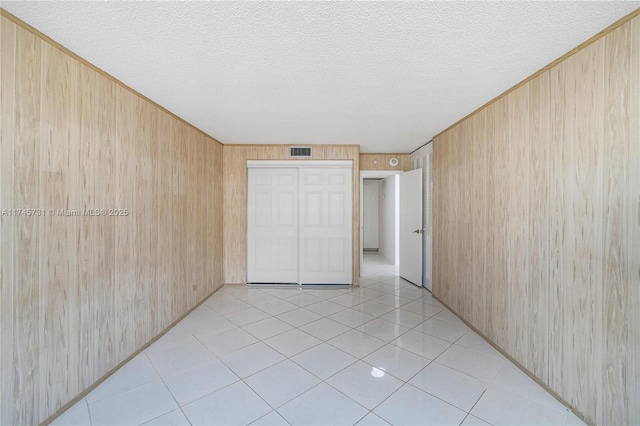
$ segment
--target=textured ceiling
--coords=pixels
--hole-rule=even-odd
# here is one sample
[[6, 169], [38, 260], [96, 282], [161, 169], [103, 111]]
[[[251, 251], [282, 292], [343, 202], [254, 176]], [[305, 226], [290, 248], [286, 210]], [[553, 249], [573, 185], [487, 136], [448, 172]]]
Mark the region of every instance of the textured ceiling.
[[78, 2], [15, 2], [2, 0], [2, 7], [110, 74], [224, 143], [361, 144], [361, 152], [410, 152], [459, 119], [640, 6], [640, 1], [608, 2], [461, 2]]

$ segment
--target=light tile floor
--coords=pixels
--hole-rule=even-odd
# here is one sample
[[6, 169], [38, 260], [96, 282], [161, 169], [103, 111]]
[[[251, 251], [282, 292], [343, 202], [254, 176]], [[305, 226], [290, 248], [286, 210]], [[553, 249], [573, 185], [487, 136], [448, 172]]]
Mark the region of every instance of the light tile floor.
[[396, 269], [379, 255], [366, 255], [361, 287], [352, 289], [301, 289], [224, 287], [159, 340], [131, 361], [55, 421], [58, 425], [190, 425], [405, 425], [565, 425], [582, 424], [576, 417], [434, 299], [429, 292], [398, 278]]

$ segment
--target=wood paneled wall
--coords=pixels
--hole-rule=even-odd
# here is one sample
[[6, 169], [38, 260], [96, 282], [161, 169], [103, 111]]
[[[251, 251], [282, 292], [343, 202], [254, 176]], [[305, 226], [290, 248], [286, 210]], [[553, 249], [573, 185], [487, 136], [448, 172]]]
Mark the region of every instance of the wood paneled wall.
[[[364, 154], [360, 154], [360, 171], [381, 170], [381, 171], [396, 170], [407, 171], [411, 169], [411, 161], [410, 154], [377, 153], [370, 154], [366, 153]], [[398, 165], [395, 167], [390, 166], [389, 160], [394, 157], [398, 159]], [[373, 164], [374, 159], [378, 164]]]
[[[1, 219], [1, 378], [2, 406], [0, 424], [38, 424], [112, 369], [222, 284], [222, 145], [120, 85], [28, 29], [1, 16], [1, 84], [0, 209], [5, 209]], [[83, 215], [82, 209], [107, 209], [107, 215], [94, 217]], [[44, 209], [28, 217], [9, 209]], [[111, 216], [108, 209], [128, 209], [124, 216]]]
[[[224, 283], [246, 283], [247, 229], [247, 171], [246, 164], [247, 160], [289, 160], [288, 145], [224, 145], [224, 152]], [[313, 145], [313, 160], [353, 160], [353, 250], [354, 284], [358, 283], [359, 273], [359, 205], [360, 201], [359, 156], [359, 145]]]
[[434, 139], [434, 194], [433, 209], [434, 233], [434, 294], [564, 399], [588, 421], [597, 424], [640, 424], [640, 15], [635, 17], [471, 116]]

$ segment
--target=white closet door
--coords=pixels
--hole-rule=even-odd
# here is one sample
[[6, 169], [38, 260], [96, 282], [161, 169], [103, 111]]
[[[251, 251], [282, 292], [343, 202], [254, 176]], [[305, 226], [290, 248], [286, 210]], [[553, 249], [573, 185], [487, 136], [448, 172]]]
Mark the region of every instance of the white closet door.
[[352, 284], [352, 170], [345, 168], [302, 168], [299, 175], [300, 213], [300, 270], [299, 283], [304, 284]]
[[247, 283], [298, 283], [298, 169], [249, 168], [248, 177], [247, 233], [248, 237], [247, 251]]

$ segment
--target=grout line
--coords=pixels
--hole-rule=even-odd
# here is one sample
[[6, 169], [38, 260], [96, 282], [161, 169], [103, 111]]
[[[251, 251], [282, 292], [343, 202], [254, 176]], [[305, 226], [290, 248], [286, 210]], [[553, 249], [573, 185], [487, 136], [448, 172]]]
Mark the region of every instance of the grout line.
[[[162, 376], [153, 362], [145, 351], [142, 352], [146, 357], [148, 361], [154, 369], [156, 373], [161, 380], [166, 389], [169, 393], [184, 416], [191, 425], [191, 422], [182, 409], [182, 407], [165, 381], [163, 376]], [[156, 417], [151, 419], [145, 420], [145, 423], [169, 413], [175, 410], [170, 411], [162, 414]]]
[[[465, 416], [465, 420], [470, 414], [471, 416], [471, 411], [472, 411], [488, 389], [487, 387], [478, 398], [471, 408], [469, 410], [467, 416]], [[490, 424], [492, 424], [483, 419], [480, 419]], [[463, 421], [464, 423], [464, 420]]]
[[88, 401], [88, 398], [85, 396], [84, 400], [86, 405], [89, 418], [89, 421], [90, 425], [93, 425], [93, 422], [91, 416], [91, 412]]
[[[258, 311], [265, 312], [268, 316], [262, 319], [248, 323], [242, 326], [236, 324], [229, 320], [235, 328], [243, 331], [257, 339], [257, 342], [235, 350], [239, 351], [257, 343], [261, 343], [283, 356], [283, 359], [271, 365], [259, 370], [244, 378], [241, 377], [234, 371], [218, 356], [201, 341], [190, 329], [186, 329], [199, 343], [203, 345], [210, 354], [224, 365], [231, 370], [238, 380], [234, 382], [194, 400], [184, 405], [188, 405], [239, 382], [243, 383], [272, 409], [272, 410], [254, 421], [254, 422], [274, 412], [284, 418], [277, 409], [270, 404], [254, 389], [249, 384], [246, 380], [270, 368], [287, 361], [291, 361], [297, 366], [320, 381], [310, 388], [293, 397], [279, 406], [282, 407], [311, 390], [324, 383], [358, 405], [364, 407], [367, 412], [359, 421], [370, 414], [378, 415], [372, 411], [386, 401], [399, 390], [408, 385], [441, 401], [458, 409], [458, 407], [409, 383], [415, 377], [432, 363], [441, 364], [436, 361], [439, 357], [467, 334], [469, 330], [466, 331], [453, 342], [450, 342], [435, 336], [425, 333], [418, 329], [423, 324], [442, 312], [448, 311], [446, 307], [431, 305], [441, 310], [429, 316], [401, 309], [410, 303], [414, 302], [429, 303], [424, 301], [423, 296], [429, 292], [425, 293], [404, 303], [397, 307], [381, 303], [383, 305], [393, 309], [377, 316], [354, 308], [373, 301], [379, 303], [375, 299], [381, 296], [395, 293], [404, 287], [395, 287], [391, 290], [378, 290], [381, 294], [370, 299], [363, 298], [360, 303], [350, 306], [345, 306], [331, 300], [335, 298], [343, 295], [341, 294], [325, 298], [318, 298], [318, 301], [305, 306], [301, 306], [291, 303], [296, 306], [292, 309], [273, 315], [260, 309], [260, 305], [265, 304], [254, 305], [247, 301], [240, 298], [229, 292], [228, 295], [246, 304], [246, 308], [224, 314], [219, 313], [211, 306], [205, 304], [205, 307], [218, 315], [225, 317], [234, 313], [243, 311], [245, 309], [257, 309]], [[365, 407], [360, 403], [344, 392], [327, 382], [331, 378], [349, 368], [360, 361], [368, 366], [376, 367], [372, 364], [364, 359], [370, 355], [386, 347], [391, 346], [396, 347], [427, 360], [427, 364], [407, 380], [400, 379], [391, 373], [386, 373], [390, 376], [400, 381], [401, 385], [372, 409]], [[322, 344], [326, 344], [356, 359], [355, 360], [325, 379], [319, 377], [292, 359], [293, 358], [307, 351], [314, 349]], [[424, 335], [441, 340], [448, 344], [447, 348], [441, 353], [433, 359], [428, 358], [421, 354], [417, 353], [405, 348], [401, 348], [392, 342], [410, 331], [415, 331]], [[371, 338], [380, 340], [384, 345], [360, 356], [355, 356], [349, 353], [329, 342], [329, 341], [354, 330], [361, 333]], [[319, 340], [319, 342], [301, 351], [288, 356], [269, 345], [266, 341], [293, 330], [297, 330]], [[377, 319], [379, 319], [408, 329], [388, 341], [358, 329], [363, 326], [372, 322]], [[323, 319], [327, 319], [338, 323], [348, 328], [347, 330], [327, 339], [322, 339], [302, 329], [303, 327]], [[275, 318], [287, 324], [292, 328], [262, 339], [243, 328], [250, 325], [270, 319]], [[320, 316], [318, 319], [298, 325], [291, 324], [277, 317], [301, 309], [310, 312]], [[391, 321], [381, 317], [395, 311], [400, 311], [420, 316], [423, 321], [412, 327], [407, 327], [397, 322]], [[364, 315], [368, 315], [374, 317], [354, 327], [335, 320], [331, 316], [347, 311], [347, 309]], [[341, 310], [324, 315], [319, 314], [308, 309], [307, 307], [324, 301], [328, 301], [341, 306]], [[184, 415], [188, 419], [182, 408], [173, 395], [155, 366], [146, 353], [145, 354], [165, 386], [169, 391]], [[486, 391], [486, 388], [465, 416], [463, 421], [469, 416], [471, 411], [475, 406]], [[282, 301], [287, 301], [287, 299], [297, 296], [298, 294], [287, 297], [281, 294], [277, 298]], [[441, 321], [452, 326], [460, 327], [460, 325], [445, 321]], [[273, 296], [267, 289], [259, 290], [263, 293]], [[346, 295], [353, 294], [353, 291], [343, 293]], [[444, 366], [446, 367], [458, 372], [458, 370], [448, 366]], [[460, 372], [459, 373], [470, 376], [466, 373]], [[463, 348], [471, 350], [470, 348]]]

